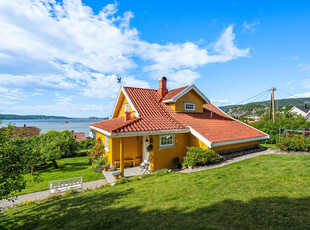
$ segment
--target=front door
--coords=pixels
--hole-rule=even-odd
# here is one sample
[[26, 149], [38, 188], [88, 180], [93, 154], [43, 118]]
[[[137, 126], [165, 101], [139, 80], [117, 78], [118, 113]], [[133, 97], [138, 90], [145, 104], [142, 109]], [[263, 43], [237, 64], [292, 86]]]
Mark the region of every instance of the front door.
[[145, 140], [150, 140], [149, 136], [143, 136], [142, 141], [143, 142], [142, 145], [142, 154], [143, 152], [142, 157], [142, 161], [146, 160], [147, 161], [149, 157], [149, 151], [148, 153], [147, 148], [149, 144], [150, 143]]

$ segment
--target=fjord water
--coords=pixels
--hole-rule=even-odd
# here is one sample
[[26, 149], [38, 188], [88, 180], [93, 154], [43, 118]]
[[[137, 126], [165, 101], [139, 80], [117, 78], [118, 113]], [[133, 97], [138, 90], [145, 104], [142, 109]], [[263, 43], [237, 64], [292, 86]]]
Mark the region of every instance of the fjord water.
[[[35, 119], [33, 120], [2, 120], [2, 124], [0, 124], [0, 128], [2, 127], [6, 127], [10, 123], [14, 124], [18, 127], [22, 127], [25, 123], [27, 127], [28, 126], [35, 126], [41, 129], [41, 133], [45, 133], [51, 130], [55, 130], [59, 131], [66, 130], [73, 130], [76, 132], [84, 132], [87, 137], [89, 136], [89, 126], [92, 122], [93, 123], [101, 121], [102, 120], [94, 119]], [[70, 122], [68, 123], [64, 123], [68, 121]]]

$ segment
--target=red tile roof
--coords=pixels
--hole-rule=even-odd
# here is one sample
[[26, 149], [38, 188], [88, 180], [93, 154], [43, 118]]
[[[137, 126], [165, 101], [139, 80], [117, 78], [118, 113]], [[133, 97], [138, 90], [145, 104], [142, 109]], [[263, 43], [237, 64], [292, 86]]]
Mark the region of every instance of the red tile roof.
[[[31, 137], [40, 135], [40, 131], [42, 130], [34, 126], [28, 126], [24, 125], [24, 127], [15, 127], [14, 130], [15, 136], [14, 134], [12, 138], [21, 137], [21, 138], [26, 137]], [[3, 129], [7, 129], [6, 127], [2, 127], [4, 128], [0, 128]]]
[[74, 139], [78, 142], [83, 141], [81, 140], [86, 140], [86, 137], [84, 132], [74, 132], [73, 135]]
[[183, 87], [172, 90], [169, 91], [168, 94], [163, 97], [162, 101], [169, 100], [171, 99], [180, 93], [187, 88], [188, 88], [188, 86], [184, 86], [186, 87]]
[[[189, 126], [194, 129], [200, 134], [212, 143], [236, 140], [257, 137], [263, 137], [268, 135], [228, 116], [222, 111], [212, 104], [204, 104], [204, 113], [175, 113], [172, 108], [160, 101], [164, 100], [158, 94], [156, 90], [130, 87], [123, 87], [140, 116], [140, 118], [136, 118], [124, 123], [124, 117], [116, 118], [92, 124], [90, 125], [102, 129], [111, 133], [137, 132], [142, 131], [175, 130], [188, 130]], [[170, 99], [188, 87], [183, 87], [178, 89], [170, 91], [164, 98]], [[211, 110], [213, 115], [211, 116]]]

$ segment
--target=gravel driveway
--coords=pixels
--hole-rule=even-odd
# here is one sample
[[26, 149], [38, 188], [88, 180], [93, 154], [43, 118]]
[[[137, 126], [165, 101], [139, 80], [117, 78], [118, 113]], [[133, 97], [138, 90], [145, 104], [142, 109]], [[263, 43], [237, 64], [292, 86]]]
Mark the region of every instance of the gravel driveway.
[[[32, 193], [31, 193], [23, 195], [17, 196], [14, 201], [10, 201], [6, 199], [2, 200], [0, 200], [0, 210], [4, 210], [10, 207], [13, 207], [23, 202], [28, 201], [33, 201], [42, 199], [50, 195], [49, 192], [49, 190], [46, 190], [38, 192]], [[106, 179], [102, 179], [100, 180], [99, 180], [83, 183], [83, 190], [89, 189], [93, 189], [107, 183], [107, 181]]]

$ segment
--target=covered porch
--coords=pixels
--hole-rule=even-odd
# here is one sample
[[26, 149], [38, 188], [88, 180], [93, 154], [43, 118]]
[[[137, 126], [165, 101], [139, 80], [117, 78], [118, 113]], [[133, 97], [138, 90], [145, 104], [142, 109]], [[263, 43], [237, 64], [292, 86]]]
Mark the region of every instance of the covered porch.
[[[147, 151], [147, 147], [152, 144], [152, 140], [150, 136], [128, 136], [126, 137], [118, 137], [110, 138], [110, 144], [109, 151], [107, 154], [110, 165], [114, 165], [121, 173], [121, 177], [125, 177], [129, 176], [140, 175], [139, 169], [141, 172], [139, 165], [144, 161], [148, 161], [150, 155], [152, 154], [151, 151]], [[112, 173], [110, 177], [113, 177]]]

